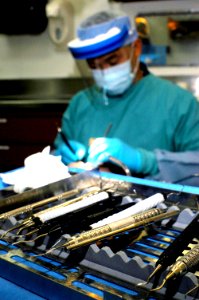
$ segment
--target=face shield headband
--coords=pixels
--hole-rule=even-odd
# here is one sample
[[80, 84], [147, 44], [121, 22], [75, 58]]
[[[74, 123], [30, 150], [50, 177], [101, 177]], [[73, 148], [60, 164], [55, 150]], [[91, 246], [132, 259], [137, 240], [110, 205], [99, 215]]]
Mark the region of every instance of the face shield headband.
[[137, 34], [136, 30], [132, 29], [129, 18], [126, 16], [122, 16], [124, 17], [119, 17], [107, 22], [101, 24], [97, 24], [86, 28], [78, 28], [78, 35], [80, 37], [68, 43], [68, 47], [73, 55], [75, 59], [88, 59], [104, 55], [117, 49], [123, 46], [131, 43], [137, 39]]

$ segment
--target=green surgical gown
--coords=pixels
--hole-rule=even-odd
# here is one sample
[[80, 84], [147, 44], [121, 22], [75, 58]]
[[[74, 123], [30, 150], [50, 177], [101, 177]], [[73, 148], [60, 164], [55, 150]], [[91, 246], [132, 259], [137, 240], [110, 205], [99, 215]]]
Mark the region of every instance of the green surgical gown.
[[[177, 180], [179, 176], [183, 177], [186, 173], [193, 166], [193, 161], [198, 156], [198, 172], [199, 170], [199, 103], [193, 95], [186, 90], [181, 88], [169, 81], [158, 77], [150, 73], [132, 86], [121, 96], [113, 97], [104, 97], [102, 93], [93, 86], [76, 94], [70, 102], [68, 107], [63, 115], [62, 124], [62, 129], [64, 133], [69, 139], [76, 140], [88, 147], [89, 139], [104, 136], [108, 127], [111, 123], [111, 129], [108, 134], [108, 137], [116, 137], [133, 147], [145, 149], [155, 153], [157, 158], [161, 175], [159, 179], [164, 179], [164, 172], [169, 178], [166, 161], [169, 161], [169, 167], [171, 167], [170, 160], [175, 160], [175, 154], [179, 154], [178, 158], [180, 168], [180, 174], [176, 174], [172, 180]], [[179, 157], [180, 154], [182, 157], [182, 161]], [[166, 173], [163, 171], [166, 167]]]

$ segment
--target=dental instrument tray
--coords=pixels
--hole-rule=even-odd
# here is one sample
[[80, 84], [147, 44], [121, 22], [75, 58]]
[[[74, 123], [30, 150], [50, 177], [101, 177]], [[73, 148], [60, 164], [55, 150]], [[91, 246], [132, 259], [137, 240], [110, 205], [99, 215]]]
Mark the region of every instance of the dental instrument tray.
[[0, 276], [25, 289], [46, 299], [94, 299], [101, 300], [138, 299], [199, 299], [199, 255], [198, 210], [199, 188], [194, 187], [163, 183], [138, 178], [95, 171], [86, 171], [73, 175], [68, 178], [36, 189], [32, 189], [20, 194], [13, 195], [0, 199]]

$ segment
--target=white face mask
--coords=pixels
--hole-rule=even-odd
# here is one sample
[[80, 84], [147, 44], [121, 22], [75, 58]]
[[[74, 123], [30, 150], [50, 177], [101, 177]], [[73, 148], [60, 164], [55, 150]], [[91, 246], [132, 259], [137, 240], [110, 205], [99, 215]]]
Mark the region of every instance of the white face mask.
[[98, 87], [102, 88], [104, 92], [110, 95], [118, 95], [122, 94], [129, 88], [133, 81], [135, 77], [135, 75], [133, 71], [132, 73], [131, 66], [131, 62], [132, 61], [128, 60], [123, 63], [117, 65], [103, 70], [97, 69], [92, 70], [92, 73], [95, 81]]

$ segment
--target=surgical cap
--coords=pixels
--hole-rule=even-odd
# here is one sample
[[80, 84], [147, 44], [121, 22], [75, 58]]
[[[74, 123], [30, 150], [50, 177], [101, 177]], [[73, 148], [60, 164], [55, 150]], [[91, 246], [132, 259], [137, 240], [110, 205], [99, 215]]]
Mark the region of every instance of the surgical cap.
[[132, 43], [137, 37], [137, 33], [135, 29], [132, 25], [128, 16], [124, 15], [116, 15], [112, 13], [106, 12], [99, 12], [88, 18], [81, 23], [77, 29], [77, 38], [74, 40], [68, 43], [68, 46], [73, 55], [77, 59], [87, 59], [102, 56], [123, 46]]

